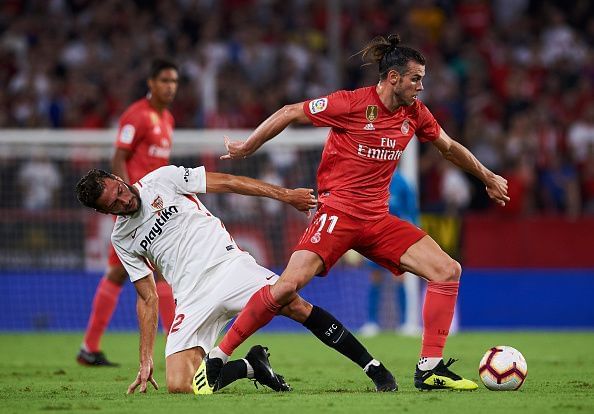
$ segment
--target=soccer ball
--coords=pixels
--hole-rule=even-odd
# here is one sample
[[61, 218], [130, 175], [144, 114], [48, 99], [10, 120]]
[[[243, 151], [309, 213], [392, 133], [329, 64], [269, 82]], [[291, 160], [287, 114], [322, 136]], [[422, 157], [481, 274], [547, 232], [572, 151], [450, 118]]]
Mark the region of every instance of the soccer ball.
[[513, 347], [507, 346], [496, 346], [488, 350], [480, 361], [479, 370], [480, 377], [483, 383], [488, 389], [496, 391], [506, 391], [519, 389], [526, 379], [527, 373], [527, 364], [525, 359], [521, 353]]

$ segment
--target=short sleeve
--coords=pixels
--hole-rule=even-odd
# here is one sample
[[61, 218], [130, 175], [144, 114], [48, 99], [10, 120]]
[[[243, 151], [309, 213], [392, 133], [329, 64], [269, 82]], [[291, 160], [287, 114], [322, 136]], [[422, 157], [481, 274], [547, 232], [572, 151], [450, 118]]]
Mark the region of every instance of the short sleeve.
[[437, 121], [427, 107], [423, 103], [419, 102], [419, 112], [418, 125], [416, 129], [416, 135], [421, 142], [427, 142], [434, 141], [440, 136], [441, 128]]
[[165, 166], [154, 171], [145, 177], [161, 182], [169, 181], [173, 186], [178, 194], [187, 194], [206, 193], [206, 175], [205, 168], [202, 166], [194, 168], [189, 168], [181, 166]]
[[112, 238], [112, 244], [115, 250], [117, 255], [122, 263], [132, 282], [136, 281], [143, 278], [152, 273], [152, 271], [146, 263], [143, 258], [131, 253], [124, 249]]
[[144, 124], [142, 114], [142, 112], [131, 112], [126, 113], [121, 117], [115, 145], [118, 148], [129, 150], [133, 150], [142, 140], [144, 136]]
[[348, 126], [351, 103], [350, 99], [352, 92], [342, 90], [333, 93], [327, 96], [310, 100], [303, 103], [303, 109], [305, 113], [315, 126], [322, 127], [346, 128]]

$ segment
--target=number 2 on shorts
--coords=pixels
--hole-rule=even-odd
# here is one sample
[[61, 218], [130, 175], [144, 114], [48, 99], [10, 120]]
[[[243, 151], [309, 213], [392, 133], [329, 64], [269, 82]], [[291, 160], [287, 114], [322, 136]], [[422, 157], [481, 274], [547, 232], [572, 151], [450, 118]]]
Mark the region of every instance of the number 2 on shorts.
[[174, 322], [170, 330], [170, 333], [174, 333], [178, 331], [179, 329], [180, 324], [182, 323], [185, 317], [185, 314], [178, 314], [175, 318]]

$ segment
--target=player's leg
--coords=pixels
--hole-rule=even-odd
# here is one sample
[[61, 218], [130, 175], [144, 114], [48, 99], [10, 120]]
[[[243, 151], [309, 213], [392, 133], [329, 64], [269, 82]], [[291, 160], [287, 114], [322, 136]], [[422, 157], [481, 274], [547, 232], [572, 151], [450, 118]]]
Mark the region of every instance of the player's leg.
[[[432, 238], [415, 226], [393, 216], [387, 216], [367, 231], [361, 241], [361, 253], [397, 274], [407, 271], [424, 278], [429, 281], [423, 311], [423, 334], [421, 358], [415, 377], [415, 385], [419, 388], [441, 388], [472, 389], [477, 388], [475, 384], [452, 373], [443, 362], [442, 355], [452, 318], [457, 295], [461, 270], [460, 265], [443, 251]], [[425, 374], [434, 370], [450, 376], [442, 375], [437, 377]], [[426, 370], [421, 381], [419, 374]], [[431, 380], [435, 385], [427, 385]]]
[[110, 245], [109, 260], [109, 264], [106, 272], [98, 284], [92, 304], [92, 307], [87, 327], [81, 348], [77, 356], [77, 360], [81, 365], [104, 366], [114, 366], [118, 365], [107, 360], [105, 356], [101, 351], [100, 342], [103, 335], [111, 319], [116, 307], [123, 285], [128, 278], [125, 270], [112, 247]]
[[293, 253], [285, 270], [273, 285], [266, 284], [254, 293], [247, 302], [225, 335], [218, 347], [216, 347], [210, 355], [212, 357], [221, 358], [224, 363], [235, 349], [257, 330], [269, 323], [282, 307], [298, 297], [298, 291], [304, 286], [317, 274], [323, 271], [324, 267], [322, 260], [316, 253], [304, 250], [300, 250]]
[[195, 347], [171, 354], [166, 357], [166, 379], [167, 389], [169, 393], [193, 393], [192, 382], [192, 378], [200, 365], [205, 354], [204, 350], [200, 347]]
[[378, 390], [393, 390], [397, 388], [393, 377], [379, 362], [372, 358], [360, 342], [335, 318], [323, 309], [296, 300], [300, 299], [297, 292], [317, 274], [323, 273], [330, 268], [349, 247], [353, 239], [357, 237], [358, 225], [340, 212], [323, 207], [318, 212], [298, 245], [281, 277], [271, 287], [265, 286], [257, 291], [249, 300], [224, 338], [219, 346], [209, 353], [210, 357], [224, 362], [237, 346], [257, 329], [270, 321], [281, 309], [282, 305], [294, 304], [295, 309], [287, 308], [287, 312], [293, 311], [292, 318], [304, 324], [318, 338], [361, 366], [374, 381]]
[[174, 319], [175, 313], [175, 304], [171, 287], [165, 280], [163, 276], [159, 270], [155, 268], [154, 272], [155, 276], [157, 293], [159, 298], [159, 312], [162, 326], [165, 334], [168, 334]]
[[[225, 267], [224, 273], [219, 276], [226, 283], [221, 283], [221, 288], [218, 293], [221, 297], [220, 302], [230, 312], [239, 313], [236, 320], [225, 335], [219, 346], [211, 350], [206, 358], [205, 368], [211, 386], [219, 377], [219, 369], [226, 364], [231, 353], [248, 337], [260, 327], [268, 323], [281, 307], [270, 295], [271, 285], [280, 281], [279, 277], [271, 271], [257, 264], [251, 256], [243, 256], [229, 262]], [[272, 369], [259, 369], [269, 367], [269, 363], [260, 350], [260, 357], [253, 360], [262, 362], [255, 367], [255, 380], [277, 391], [285, 391], [291, 388], [284, 381], [283, 376], [273, 373]]]
[[317, 337], [321, 342], [345, 356], [362, 368], [366, 374], [374, 383], [377, 391], [396, 391], [398, 387], [394, 377], [384, 366], [381, 362], [373, 358], [367, 350], [345, 326], [331, 314], [320, 307], [309, 303], [298, 295], [293, 301], [282, 307], [279, 313], [301, 323]]
[[[249, 255], [243, 255], [231, 260], [224, 261], [201, 276], [201, 283], [193, 298], [194, 303], [190, 303], [182, 297], [178, 302], [178, 316], [168, 338], [166, 351], [167, 355], [179, 349], [185, 349], [192, 346], [198, 346], [206, 350], [211, 350], [219, 334], [228, 323], [245, 305], [254, 292], [263, 286], [274, 282], [278, 277], [272, 272], [260, 266]], [[252, 347], [244, 358], [224, 364], [222, 360], [205, 358], [204, 362], [198, 366], [192, 379], [197, 394], [208, 394], [221, 388], [240, 378], [252, 379], [276, 391], [287, 391], [291, 389], [282, 376], [274, 372], [270, 363], [268, 349], [260, 345]], [[216, 374], [206, 371], [207, 365], [211, 367], [218, 366]], [[181, 324], [177, 322], [178, 318], [182, 320]]]
[[428, 280], [427, 290], [423, 307], [423, 333], [420, 359], [416, 369], [415, 378], [415, 386], [420, 389], [437, 389], [446, 388], [462, 390], [472, 390], [478, 388], [475, 383], [459, 376], [448, 369], [454, 360], [450, 359], [446, 365], [443, 361], [443, 351], [448, 335], [453, 316], [458, 293], [461, 270], [460, 264], [445, 253], [433, 239], [427, 235], [409, 247], [400, 259], [400, 265], [403, 270], [409, 271]]
[[220, 358], [225, 362], [235, 349], [257, 330], [269, 323], [282, 307], [298, 297], [298, 291], [304, 286], [317, 274], [323, 271], [324, 267], [322, 260], [316, 253], [304, 250], [300, 250], [293, 253], [285, 270], [273, 285], [266, 284], [253, 294], [224, 337], [219, 345], [210, 356]]
[[427, 235], [409, 247], [405, 253], [400, 257], [401, 268], [414, 273], [428, 280], [428, 284], [423, 311], [423, 320], [424, 324], [423, 339], [421, 355], [433, 361], [437, 361], [442, 358], [443, 352], [452, 318], [457, 297], [461, 268], [459, 264], [445, 253], [431, 237]]
[[[218, 380], [212, 390], [206, 386], [206, 379], [204, 371], [197, 371], [202, 363], [205, 353], [202, 347], [196, 347], [184, 350], [167, 356], [166, 361], [166, 377], [167, 389], [169, 393], [184, 393], [207, 394], [220, 390], [235, 381], [242, 378], [254, 379], [254, 371], [264, 365], [271, 369], [268, 359], [267, 348], [257, 345], [248, 352], [245, 358], [236, 360], [230, 361], [222, 367]], [[289, 391], [288, 385], [284, 384], [286, 388], [282, 391]]]
[[226, 360], [238, 346], [257, 330], [269, 323], [281, 308], [296, 298], [299, 290], [304, 286], [317, 274], [325, 274], [350, 246], [353, 240], [357, 238], [359, 223], [353, 218], [341, 212], [323, 205], [316, 213], [311, 223], [296, 247], [285, 270], [275, 284], [271, 287], [265, 286], [256, 292], [250, 299], [220, 343], [210, 356]]

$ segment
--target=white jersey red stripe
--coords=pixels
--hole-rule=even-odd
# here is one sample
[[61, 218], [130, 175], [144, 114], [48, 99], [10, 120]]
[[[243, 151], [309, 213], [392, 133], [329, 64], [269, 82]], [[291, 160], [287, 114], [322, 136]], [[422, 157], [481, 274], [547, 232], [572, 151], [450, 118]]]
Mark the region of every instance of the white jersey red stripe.
[[247, 254], [239, 249], [218, 218], [211, 214], [194, 194], [206, 192], [206, 173], [204, 167], [190, 168], [167, 166], [153, 171], [141, 179], [136, 187], [140, 192], [141, 206], [138, 212], [131, 216], [118, 216], [112, 234], [112, 243], [130, 278], [133, 282], [150, 274], [151, 270], [144, 260], [145, 258], [159, 268], [167, 281], [172, 287], [176, 300], [180, 301], [199, 286], [203, 274], [209, 269], [225, 260], [238, 256]]

